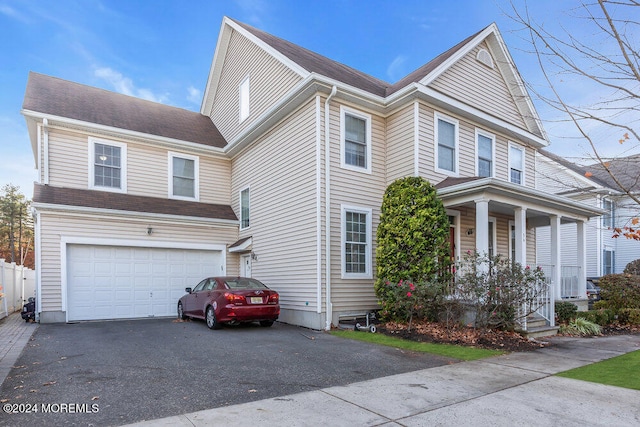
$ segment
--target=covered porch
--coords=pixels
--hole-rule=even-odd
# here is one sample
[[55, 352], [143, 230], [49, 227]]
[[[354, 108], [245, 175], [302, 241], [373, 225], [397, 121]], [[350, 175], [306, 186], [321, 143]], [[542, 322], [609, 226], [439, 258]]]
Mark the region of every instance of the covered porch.
[[[548, 294], [544, 296], [538, 314], [543, 317], [549, 326], [554, 326], [554, 302], [563, 298], [586, 299], [586, 234], [585, 225], [590, 217], [602, 215], [600, 210], [564, 197], [543, 193], [535, 189], [491, 178], [448, 178], [435, 186], [449, 214], [452, 230], [452, 247], [455, 260], [459, 261], [463, 251], [472, 250], [492, 256], [500, 254], [523, 265], [536, 265], [536, 254], [535, 227], [550, 226], [551, 234], [549, 251], [551, 255], [551, 264], [541, 266], [549, 283]], [[577, 265], [563, 265], [561, 257], [562, 240], [560, 236], [560, 226], [565, 223], [576, 223]], [[526, 331], [526, 322], [523, 327]]]

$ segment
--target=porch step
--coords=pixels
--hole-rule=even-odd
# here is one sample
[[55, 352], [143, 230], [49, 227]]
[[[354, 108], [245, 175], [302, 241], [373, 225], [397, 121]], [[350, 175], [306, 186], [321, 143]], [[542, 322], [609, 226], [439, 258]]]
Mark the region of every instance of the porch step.
[[536, 338], [553, 336], [556, 335], [559, 329], [558, 327], [553, 327], [544, 325], [546, 326], [532, 327], [528, 327], [528, 331], [521, 331], [520, 333], [524, 336], [531, 339]]

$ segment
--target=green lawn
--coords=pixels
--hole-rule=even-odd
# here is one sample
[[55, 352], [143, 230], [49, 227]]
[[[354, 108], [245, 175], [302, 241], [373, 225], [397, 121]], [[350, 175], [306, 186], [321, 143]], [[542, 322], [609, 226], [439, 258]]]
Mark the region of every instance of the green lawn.
[[357, 340], [398, 348], [419, 352], [423, 352], [467, 361], [480, 359], [494, 356], [506, 353], [498, 350], [492, 350], [463, 346], [447, 344], [423, 343], [392, 337], [383, 334], [345, 330], [335, 330], [330, 333], [340, 337]]
[[640, 390], [640, 350], [632, 352], [596, 363], [557, 374], [558, 376], [627, 388]]

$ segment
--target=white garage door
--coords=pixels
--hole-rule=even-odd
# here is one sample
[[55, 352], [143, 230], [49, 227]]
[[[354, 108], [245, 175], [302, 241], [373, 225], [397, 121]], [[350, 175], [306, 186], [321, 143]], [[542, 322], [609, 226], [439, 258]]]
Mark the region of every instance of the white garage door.
[[68, 320], [88, 320], [138, 318], [161, 316], [175, 316], [177, 301], [184, 293], [185, 286], [194, 287], [201, 279], [211, 276], [218, 276], [224, 273], [222, 266], [223, 258], [221, 251], [108, 246], [67, 245], [67, 300]]

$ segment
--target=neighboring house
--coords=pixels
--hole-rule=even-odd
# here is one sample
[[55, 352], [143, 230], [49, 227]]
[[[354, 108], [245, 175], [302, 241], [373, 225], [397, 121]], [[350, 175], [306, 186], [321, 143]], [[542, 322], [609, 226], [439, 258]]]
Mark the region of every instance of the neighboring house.
[[[559, 222], [577, 223], [576, 240], [584, 245], [585, 223], [600, 211], [568, 198], [536, 190], [535, 154], [548, 144], [536, 112], [496, 25], [491, 24], [392, 85], [235, 20], [224, 18], [199, 114], [145, 101], [31, 72], [23, 107], [40, 176], [33, 199], [36, 217], [39, 310], [42, 322], [172, 315], [183, 289], [205, 275], [251, 275], [281, 293], [281, 321], [319, 329], [338, 324], [339, 316], [378, 308], [373, 286], [375, 270], [375, 238], [383, 192], [396, 178], [420, 175], [436, 185], [450, 217], [452, 250], [457, 260], [465, 250], [506, 254], [523, 264], [536, 262], [535, 227], [551, 224], [559, 234]], [[559, 252], [558, 238], [550, 250]]]
[[[614, 229], [632, 225], [630, 221], [640, 213], [640, 206], [624, 193], [608, 172], [599, 163], [586, 166], [579, 166], [545, 150], [539, 150], [536, 159], [536, 184], [538, 188], [575, 199], [603, 210], [603, 216], [590, 219], [587, 223], [586, 251], [587, 255], [587, 276], [592, 277], [615, 273], [621, 273], [629, 262], [640, 258], [640, 242], [622, 236], [614, 238]], [[608, 160], [608, 166], [620, 184], [635, 194], [640, 194], [640, 154]], [[562, 226], [561, 248], [563, 268], [568, 272], [576, 266], [575, 235], [572, 224]], [[540, 244], [537, 249], [537, 262], [544, 265], [552, 264], [549, 251], [543, 242], [549, 242], [549, 228], [542, 227], [537, 229], [536, 239]], [[576, 290], [568, 286], [563, 289], [563, 297], [583, 297], [574, 294]]]

